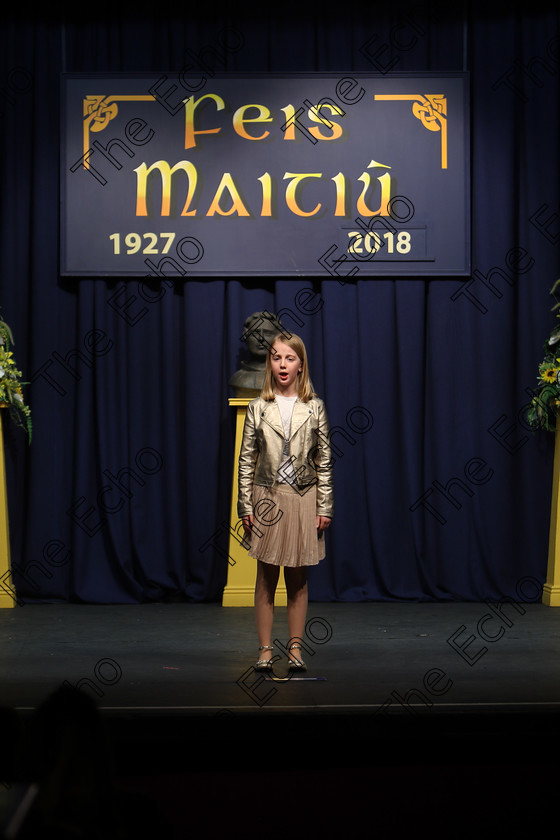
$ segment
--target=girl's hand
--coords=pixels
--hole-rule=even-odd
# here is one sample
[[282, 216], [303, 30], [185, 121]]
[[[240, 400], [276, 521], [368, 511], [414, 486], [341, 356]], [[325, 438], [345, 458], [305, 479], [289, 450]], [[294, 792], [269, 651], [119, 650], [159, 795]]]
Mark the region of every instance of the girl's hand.
[[245, 535], [248, 537], [250, 536], [252, 531], [254, 520], [254, 515], [248, 515], [243, 517], [242, 518], [242, 523], [245, 531]]
[[316, 520], [317, 530], [319, 534], [326, 530], [329, 526], [332, 520], [328, 517], [317, 515]]

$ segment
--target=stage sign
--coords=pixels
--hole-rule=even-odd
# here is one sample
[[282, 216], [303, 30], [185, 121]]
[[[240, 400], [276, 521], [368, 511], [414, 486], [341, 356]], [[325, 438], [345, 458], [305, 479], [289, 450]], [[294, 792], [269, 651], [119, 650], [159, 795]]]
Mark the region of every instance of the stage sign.
[[470, 275], [470, 231], [468, 81], [466, 73], [422, 74], [202, 75], [194, 79], [181, 74], [66, 74], [62, 78], [61, 274], [72, 276], [304, 276], [361, 277]]

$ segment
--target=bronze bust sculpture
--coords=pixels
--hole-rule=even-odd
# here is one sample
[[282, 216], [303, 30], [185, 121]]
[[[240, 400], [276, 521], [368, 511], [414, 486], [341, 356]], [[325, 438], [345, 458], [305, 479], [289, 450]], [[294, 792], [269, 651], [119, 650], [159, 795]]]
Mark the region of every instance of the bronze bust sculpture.
[[233, 374], [228, 383], [235, 391], [235, 397], [249, 397], [253, 398], [259, 395], [264, 382], [266, 356], [270, 349], [272, 340], [278, 332], [283, 332], [288, 336], [290, 335], [275, 314], [265, 311], [253, 313], [245, 319], [242, 337], [251, 355], [248, 361], [241, 361], [241, 367]]

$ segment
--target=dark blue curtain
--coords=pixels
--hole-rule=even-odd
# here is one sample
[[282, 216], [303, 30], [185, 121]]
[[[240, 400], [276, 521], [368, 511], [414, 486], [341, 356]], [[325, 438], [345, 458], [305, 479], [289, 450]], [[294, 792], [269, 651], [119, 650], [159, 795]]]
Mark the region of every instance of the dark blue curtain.
[[[13, 10], [4, 19], [1, 39], [1, 315], [13, 326], [17, 364], [31, 383], [25, 391], [33, 411], [33, 442], [29, 448], [21, 431], [4, 421], [13, 575], [20, 602], [132, 603], [170, 599], [219, 601], [224, 586], [235, 425], [227, 382], [245, 353], [240, 338], [244, 319], [254, 311], [290, 309], [299, 319], [284, 322], [306, 340], [314, 385], [326, 401], [334, 434], [336, 517], [328, 536], [327, 559], [309, 575], [313, 600], [478, 600], [517, 596], [524, 576], [542, 583], [546, 571], [553, 445], [551, 434], [529, 431], [522, 415], [553, 320], [549, 290], [559, 274], [558, 103], [560, 64], [558, 14], [550, 5], [446, 4], [280, 5], [257, 14], [206, 5], [171, 11], [156, 3], [151, 11], [93, 4], [86, 14], [73, 7], [29, 19]], [[229, 71], [442, 71], [469, 71], [471, 88], [472, 278], [353, 280], [342, 286], [326, 272], [324, 279], [152, 281], [60, 278], [58, 264], [60, 73], [83, 71], [174, 71], [183, 67], [185, 50], [211, 45], [226, 26], [241, 34], [244, 45], [226, 58]], [[318, 310], [310, 316], [296, 308], [300, 289], [313, 289]]]

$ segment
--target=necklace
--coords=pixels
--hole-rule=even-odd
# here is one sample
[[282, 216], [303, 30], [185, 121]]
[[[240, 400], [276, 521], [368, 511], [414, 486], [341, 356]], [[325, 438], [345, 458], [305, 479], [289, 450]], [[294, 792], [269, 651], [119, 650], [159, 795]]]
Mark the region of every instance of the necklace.
[[280, 412], [284, 433], [284, 437], [283, 456], [289, 457], [289, 439], [291, 420], [294, 404], [297, 399], [297, 395], [290, 397], [285, 397], [281, 395], [275, 394], [275, 398]]

